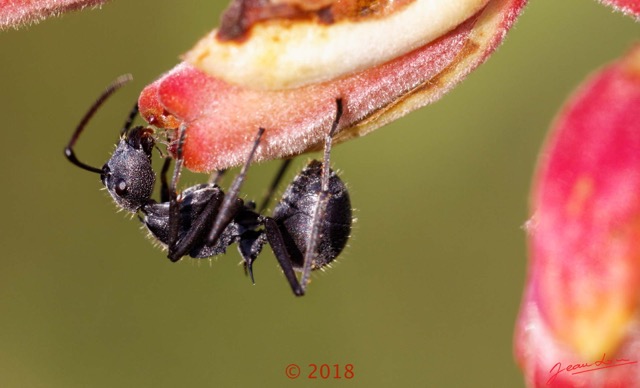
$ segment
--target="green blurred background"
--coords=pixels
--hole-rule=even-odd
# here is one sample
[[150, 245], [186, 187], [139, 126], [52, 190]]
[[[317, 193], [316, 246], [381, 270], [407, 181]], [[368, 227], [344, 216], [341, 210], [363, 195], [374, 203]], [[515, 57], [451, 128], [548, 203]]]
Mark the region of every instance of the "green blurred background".
[[[0, 32], [0, 116], [3, 127], [3, 146], [0, 155], [0, 387], [334, 386], [523, 386], [522, 378], [512, 356], [512, 333], [524, 282], [526, 262], [525, 224], [530, 178], [547, 128], [565, 97], [589, 72], [623, 53], [638, 36], [638, 25], [591, 0], [533, 1], [498, 52], [444, 99], [364, 138], [341, 145], [334, 149], [333, 162], [349, 185], [357, 219], [350, 244], [332, 270], [316, 274], [305, 298], [294, 298], [268, 247], [256, 264], [256, 286], [243, 276], [236, 248], [211, 262], [188, 260], [173, 265], [145, 237], [138, 221], [117, 212], [96, 176], [73, 167], [63, 158], [62, 150], [79, 119], [98, 94], [116, 76], [131, 71], [136, 79], [103, 108], [77, 147], [81, 159], [101, 166], [113, 149], [121, 123], [140, 90], [177, 62], [177, 57], [216, 24], [223, 4], [202, 0], [166, 2], [116, 0], [99, 10], [74, 13], [20, 30]], [[310, 364], [354, 364], [355, 379], [309, 380]], [[255, 166], [243, 191], [248, 198], [260, 198], [278, 163]], [[287, 364], [300, 364], [303, 375], [293, 382], [284, 375]], [[180, 183], [193, 184], [207, 178], [193, 173]], [[295, 171], [309, 159], [298, 158]]]

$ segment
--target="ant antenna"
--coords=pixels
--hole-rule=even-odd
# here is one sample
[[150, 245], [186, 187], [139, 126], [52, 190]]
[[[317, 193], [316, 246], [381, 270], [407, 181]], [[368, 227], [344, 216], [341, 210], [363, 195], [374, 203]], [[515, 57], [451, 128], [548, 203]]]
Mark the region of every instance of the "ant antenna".
[[134, 120], [136, 116], [139, 112], [139, 108], [137, 102], [136, 103], [133, 107], [120, 133], [121, 137], [125, 135], [131, 127]]
[[[80, 122], [77, 127], [64, 151], [66, 157], [71, 163], [78, 167], [91, 172], [102, 174], [102, 169], [90, 166], [78, 160], [74, 152], [73, 148], [80, 135], [89, 121], [97, 111], [103, 104], [114, 92], [133, 79], [130, 74], [126, 74], [117, 78], [110, 84], [89, 109]], [[131, 118], [135, 114], [132, 114], [127, 122], [130, 126]]]

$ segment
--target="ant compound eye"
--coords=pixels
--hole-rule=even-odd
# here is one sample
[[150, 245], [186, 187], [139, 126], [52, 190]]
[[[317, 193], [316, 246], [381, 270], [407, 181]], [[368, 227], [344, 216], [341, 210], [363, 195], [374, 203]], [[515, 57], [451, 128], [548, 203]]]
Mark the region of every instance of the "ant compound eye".
[[126, 181], [124, 179], [120, 179], [116, 184], [115, 187], [115, 191], [117, 195], [122, 196], [126, 194], [127, 194], [128, 189]]

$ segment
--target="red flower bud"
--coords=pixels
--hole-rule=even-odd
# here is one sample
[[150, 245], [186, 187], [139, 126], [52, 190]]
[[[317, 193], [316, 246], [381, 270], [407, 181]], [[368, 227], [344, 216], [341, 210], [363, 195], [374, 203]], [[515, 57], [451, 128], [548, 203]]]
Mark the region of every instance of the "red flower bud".
[[633, 16], [638, 19], [640, 19], [640, 1], [636, 0], [600, 0], [603, 4], [611, 6], [620, 11], [631, 16]]
[[268, 90], [235, 84], [208, 74], [186, 63], [182, 63], [143, 90], [139, 102], [141, 114], [149, 121], [168, 129], [176, 129], [180, 123], [187, 123], [187, 136], [184, 148], [185, 166], [195, 171], [207, 171], [226, 168], [241, 164], [249, 151], [250, 141], [258, 127], [266, 128], [262, 144], [256, 155], [256, 161], [282, 158], [319, 149], [335, 115], [335, 98], [342, 98], [345, 109], [335, 142], [339, 142], [363, 135], [418, 108], [435, 101], [464, 78], [490, 55], [501, 42], [526, 3], [526, 0], [491, 0], [484, 8], [449, 32], [428, 44], [384, 63], [333, 79], [288, 89]]
[[632, 364], [640, 359], [640, 45], [624, 58], [597, 72], [573, 95], [556, 120], [540, 159], [532, 197], [532, 217], [528, 224], [530, 259], [527, 283], [516, 330], [516, 355], [530, 386], [636, 386], [640, 385], [640, 365]]
[[108, 0], [32, 0], [28, 1], [20, 0], [0, 0], [0, 30], [12, 27], [16, 28], [25, 24], [38, 22], [50, 16], [56, 16], [69, 11], [80, 9], [91, 6], [99, 6]]

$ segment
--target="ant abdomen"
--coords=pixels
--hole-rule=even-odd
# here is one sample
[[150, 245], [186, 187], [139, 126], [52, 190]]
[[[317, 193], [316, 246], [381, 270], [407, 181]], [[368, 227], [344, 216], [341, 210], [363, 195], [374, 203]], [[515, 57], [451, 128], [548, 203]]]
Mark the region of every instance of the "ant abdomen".
[[[276, 222], [283, 235], [283, 239], [291, 255], [291, 259], [296, 269], [302, 269], [309, 238], [312, 233], [314, 213], [319, 200], [322, 182], [322, 162], [313, 159], [295, 178], [285, 191], [273, 214], [273, 218]], [[324, 215], [319, 224], [317, 247], [313, 269], [318, 269], [334, 260], [341, 252], [345, 246], [350, 235], [352, 220], [352, 212], [350, 199], [346, 186], [332, 169], [329, 174], [327, 202]]]

